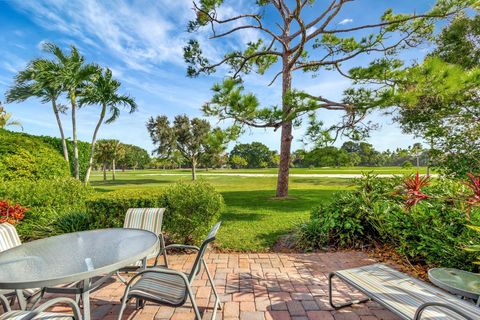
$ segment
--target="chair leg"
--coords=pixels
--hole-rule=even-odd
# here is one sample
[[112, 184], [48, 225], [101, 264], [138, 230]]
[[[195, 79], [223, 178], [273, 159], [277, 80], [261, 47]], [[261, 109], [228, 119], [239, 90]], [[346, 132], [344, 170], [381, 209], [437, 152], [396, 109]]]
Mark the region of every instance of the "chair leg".
[[354, 304], [356, 304], [366, 302], [370, 300], [370, 298], [366, 298], [362, 299], [354, 300], [341, 304], [335, 305], [333, 301], [333, 285], [332, 280], [334, 276], [335, 278], [335, 272], [334, 274], [333, 272], [329, 274], [329, 282], [328, 280], [329, 286], [329, 302], [332, 307], [336, 309], [337, 309], [353, 305]]
[[117, 319], [117, 320], [121, 320], [127, 304], [128, 301], [125, 296], [124, 298], [121, 299], [121, 307], [118, 318]]
[[187, 289], [188, 295], [192, 303], [192, 306], [194, 310], [196, 318], [196, 320], [201, 320], [202, 318], [194, 297], [190, 287], [191, 286], [187, 285]]
[[220, 302], [220, 298], [217, 291], [212, 277], [209, 271], [208, 266], [205, 261], [205, 260], [202, 259], [207, 275], [209, 281], [212, 288], [213, 294], [214, 292], [215, 300], [214, 309], [214, 313], [213, 317], [214, 317], [218, 305], [218, 310], [222, 310], [221, 304]]
[[16, 291], [16, 295], [19, 306], [21, 310], [26, 310], [27, 306], [27, 302], [25, 298], [24, 294], [22, 290], [14, 290]]

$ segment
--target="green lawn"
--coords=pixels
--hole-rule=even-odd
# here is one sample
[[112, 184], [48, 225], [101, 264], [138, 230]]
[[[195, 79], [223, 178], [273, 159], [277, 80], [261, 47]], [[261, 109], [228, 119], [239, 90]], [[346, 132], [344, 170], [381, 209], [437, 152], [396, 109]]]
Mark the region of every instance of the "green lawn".
[[[285, 200], [274, 199], [276, 180], [275, 176], [261, 177], [217, 175], [213, 176], [204, 176], [198, 178], [213, 184], [218, 191], [222, 193], [226, 204], [226, 208], [221, 217], [223, 224], [219, 234], [217, 243], [221, 248], [238, 251], [268, 251], [275, 243], [279, 236], [288, 232], [294, 226], [307, 218], [312, 207], [328, 200], [334, 191], [350, 188], [352, 182], [348, 179], [336, 178], [302, 177], [290, 177], [290, 198]], [[189, 181], [189, 177], [182, 175], [158, 175], [162, 173], [188, 173], [189, 170], [140, 170], [136, 171], [117, 172], [117, 181], [101, 181], [102, 177], [99, 172], [94, 173], [92, 184], [98, 192], [106, 192], [119, 189], [131, 189], [163, 187], [173, 182], [182, 180]], [[372, 171], [372, 168], [332, 168], [302, 169], [293, 169], [291, 173], [360, 173], [364, 171]], [[275, 173], [276, 169], [263, 169], [261, 170], [209, 170], [214, 173], [240, 172], [245, 173]], [[379, 173], [408, 173], [413, 171], [399, 168], [382, 167], [373, 169]]]

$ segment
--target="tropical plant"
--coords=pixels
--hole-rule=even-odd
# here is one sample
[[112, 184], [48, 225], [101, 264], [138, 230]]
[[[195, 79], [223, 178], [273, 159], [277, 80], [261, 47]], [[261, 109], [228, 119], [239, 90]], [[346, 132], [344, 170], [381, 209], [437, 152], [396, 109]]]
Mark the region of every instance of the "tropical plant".
[[13, 225], [18, 223], [18, 222], [24, 218], [26, 210], [28, 212], [28, 208], [22, 206], [18, 203], [13, 204], [8, 201], [4, 200], [0, 200], [0, 223], [9, 223]]
[[128, 107], [130, 113], [134, 112], [137, 108], [137, 105], [134, 99], [127, 95], [122, 95], [117, 92], [122, 83], [112, 78], [112, 71], [107, 68], [107, 69], [95, 76], [93, 80], [82, 90], [79, 102], [80, 106], [97, 104], [101, 106], [100, 116], [93, 133], [91, 144], [91, 150], [85, 180], [85, 184], [88, 184], [93, 165], [93, 161], [97, 136], [99, 130], [101, 125], [104, 121], [108, 109], [110, 114], [109, 118], [105, 120], [106, 125], [114, 121], [119, 117], [120, 113], [119, 106], [123, 106]]
[[[345, 115], [338, 124], [326, 129], [337, 135], [341, 133], [359, 138], [370, 128], [365, 128], [363, 120], [370, 109], [376, 107], [379, 103], [370, 103], [372, 96], [376, 96], [377, 89], [370, 86], [346, 90], [341, 101], [333, 101], [322, 95], [313, 94], [293, 87], [292, 78], [296, 71], [308, 72], [317, 75], [323, 70], [336, 71], [342, 76], [351, 77], [343, 68], [344, 64], [352, 65], [352, 60], [359, 58], [362, 63], [369, 54], [385, 54], [390, 58], [374, 61], [376, 65], [394, 65], [398, 60], [390, 59], [403, 49], [417, 46], [432, 35], [438, 20], [455, 14], [479, 0], [460, 0], [454, 1], [438, 0], [430, 11], [396, 14], [388, 8], [379, 20], [353, 26], [345, 26], [336, 19], [346, 10], [351, 1], [342, 0], [318, 1], [287, 1], [283, 0], [259, 1], [240, 12], [229, 10], [226, 16], [216, 13], [227, 5], [227, 1], [194, 0], [195, 19], [187, 25], [190, 32], [201, 32], [207, 28], [211, 33], [209, 40], [230, 37], [254, 30], [254, 38], [248, 32], [248, 43], [232, 47], [224, 47], [226, 51], [218, 61], [212, 62], [204, 56], [198, 40], [192, 38], [184, 49], [184, 58], [188, 65], [187, 74], [192, 77], [214, 73], [221, 66], [227, 66], [228, 78], [213, 87], [213, 98], [203, 107], [204, 115], [233, 120], [251, 127], [281, 129], [280, 158], [276, 197], [287, 197], [293, 126], [301, 123], [305, 115], [313, 114], [317, 109], [343, 111]], [[245, 92], [241, 81], [251, 72], [273, 75], [270, 85], [280, 78], [282, 95], [279, 101], [280, 106], [262, 107], [254, 94]], [[273, 73], [266, 71], [277, 68]], [[237, 49], [245, 46], [244, 50]]]
[[7, 102], [21, 102], [32, 97], [39, 98], [42, 103], [51, 103], [53, 112], [58, 126], [61, 138], [64, 159], [68, 162], [69, 158], [63, 127], [59, 113], [66, 111], [64, 105], [59, 105], [57, 101], [63, 89], [62, 84], [59, 80], [60, 70], [60, 65], [53, 61], [45, 59], [34, 59], [27, 65], [26, 69], [21, 71], [16, 75], [14, 85], [6, 93]]
[[20, 121], [12, 120], [11, 119], [12, 114], [7, 112], [0, 102], [0, 128], [2, 129], [6, 129], [6, 127], [15, 126], [19, 126], [23, 131], [23, 127]]
[[421, 201], [429, 198], [430, 196], [422, 192], [422, 188], [429, 185], [430, 181], [430, 177], [428, 175], [426, 176], [420, 177], [418, 171], [414, 177], [406, 177], [403, 182], [403, 191], [405, 199], [405, 204], [407, 209], [411, 208]]
[[76, 47], [72, 45], [70, 49], [70, 53], [66, 54], [62, 49], [55, 44], [51, 43], [45, 43], [43, 46], [44, 50], [54, 56], [58, 65], [57, 81], [61, 84], [63, 89], [66, 93], [70, 102], [71, 117], [72, 123], [72, 135], [74, 162], [74, 176], [76, 179], [80, 179], [79, 168], [79, 162], [77, 130], [76, 114], [78, 106], [78, 97], [89, 82], [92, 82], [100, 73], [98, 65], [92, 64], [86, 64], [83, 56], [81, 55]]

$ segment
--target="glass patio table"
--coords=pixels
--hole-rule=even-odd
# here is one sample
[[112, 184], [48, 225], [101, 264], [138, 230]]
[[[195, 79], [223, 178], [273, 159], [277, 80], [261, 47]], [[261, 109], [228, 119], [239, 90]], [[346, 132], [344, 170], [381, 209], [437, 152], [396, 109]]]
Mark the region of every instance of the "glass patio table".
[[[149, 231], [134, 229], [101, 229], [60, 235], [30, 242], [0, 253], [0, 289], [49, 288], [64, 284], [80, 282], [80, 289], [72, 288], [70, 293], [81, 294], [83, 303], [84, 320], [90, 320], [90, 299], [89, 292], [102, 284], [112, 274], [119, 269], [131, 265], [140, 260], [144, 260], [158, 248], [159, 242], [158, 236]], [[91, 278], [104, 276], [93, 284]], [[68, 292], [68, 287], [63, 292]], [[63, 288], [59, 288], [60, 293]]]
[[428, 275], [431, 282], [437, 286], [453, 294], [466, 298], [474, 300], [478, 306], [480, 303], [480, 275], [478, 274], [461, 270], [452, 268], [433, 268], [428, 271]]

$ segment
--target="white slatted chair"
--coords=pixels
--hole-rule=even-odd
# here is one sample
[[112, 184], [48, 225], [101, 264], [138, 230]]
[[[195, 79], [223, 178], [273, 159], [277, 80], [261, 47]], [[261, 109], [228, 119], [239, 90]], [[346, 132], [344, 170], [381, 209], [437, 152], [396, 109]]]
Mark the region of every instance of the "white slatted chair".
[[[46, 302], [33, 310], [29, 311], [25, 311], [19, 310], [12, 311], [10, 308], [8, 299], [4, 296], [0, 294], [0, 302], [5, 307], [6, 312], [0, 315], [0, 320], [69, 320], [82, 320], [81, 313], [79, 307], [76, 302], [71, 299], [67, 298], [57, 298]], [[68, 305], [72, 309], [73, 313], [71, 314], [48, 312], [45, 311], [50, 308], [59, 303]]]
[[[329, 280], [329, 301], [333, 308], [340, 308], [367, 301], [372, 300], [382, 305], [402, 319], [415, 320], [476, 320], [480, 319], [480, 309], [472, 303], [460, 299], [448, 293], [419, 280], [393, 269], [383, 264], [375, 264], [362, 267], [338, 271], [330, 273]], [[350, 286], [362, 292], [367, 298], [340, 304], [335, 304], [333, 300], [332, 289], [332, 281], [335, 276]]]
[[158, 267], [149, 268], [141, 271], [128, 282], [124, 295], [121, 300], [122, 304], [118, 319], [121, 320], [127, 304], [131, 299], [136, 299], [137, 306], [143, 307], [145, 301], [149, 301], [155, 303], [175, 307], [179, 307], [185, 304], [186, 300], [190, 299], [197, 320], [202, 320], [201, 316], [193, 294], [191, 285], [195, 278], [200, 272], [202, 267], [205, 269], [215, 300], [211, 319], [215, 319], [217, 309], [221, 310], [220, 299], [207, 265], [204, 259], [204, 256], [210, 243], [214, 241], [221, 223], [219, 222], [213, 227], [200, 247], [184, 245], [169, 245], [165, 249], [191, 249], [197, 251], [197, 256], [190, 272], [186, 273], [179, 271], [166, 268]]
[[121, 277], [119, 273], [122, 272], [134, 272], [141, 268], [147, 268], [146, 260], [155, 258], [154, 266], [158, 264], [159, 255], [163, 255], [164, 263], [168, 268], [167, 254], [165, 250], [165, 244], [164, 237], [162, 233], [162, 225], [165, 208], [129, 208], [126, 213], [123, 228], [129, 228], [146, 230], [154, 233], [159, 236], [160, 244], [158, 249], [142, 261], [139, 261], [133, 265], [120, 269], [117, 273], [118, 278], [126, 284], [126, 280]]
[[[0, 252], [16, 247], [22, 244], [18, 234], [14, 226], [7, 222], [0, 224]], [[25, 290], [0, 290], [0, 294], [13, 299], [17, 298], [19, 305], [22, 310], [25, 310], [26, 308], [27, 301], [37, 293], [39, 292], [39, 289], [27, 289]]]

